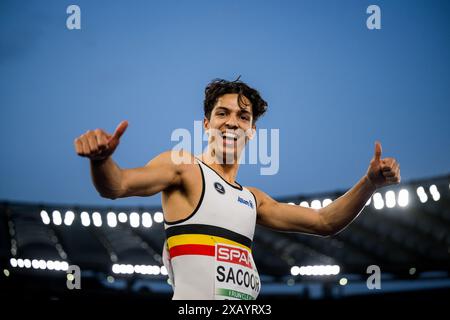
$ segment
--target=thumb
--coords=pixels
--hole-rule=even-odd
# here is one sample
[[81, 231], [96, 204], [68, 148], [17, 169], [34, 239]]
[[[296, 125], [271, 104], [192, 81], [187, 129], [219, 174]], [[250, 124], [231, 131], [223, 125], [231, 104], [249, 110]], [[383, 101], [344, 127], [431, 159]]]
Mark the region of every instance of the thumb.
[[117, 127], [113, 135], [110, 140], [115, 140], [113, 139], [119, 140], [120, 138], [126, 130], [128, 126], [128, 122], [126, 121], [122, 121]]
[[380, 161], [382, 150], [381, 143], [378, 141], [376, 141], [375, 144], [375, 152], [374, 157], [375, 161]]

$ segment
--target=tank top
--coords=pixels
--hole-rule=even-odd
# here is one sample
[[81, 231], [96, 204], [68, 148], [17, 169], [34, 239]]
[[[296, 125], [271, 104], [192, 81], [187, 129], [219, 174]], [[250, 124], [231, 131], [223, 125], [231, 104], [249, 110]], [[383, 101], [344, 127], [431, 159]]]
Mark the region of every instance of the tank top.
[[240, 185], [235, 186], [227, 182], [214, 170], [196, 157], [196, 162], [200, 168], [202, 179], [202, 193], [198, 204], [194, 211], [186, 218], [175, 222], [164, 222], [166, 237], [163, 250], [163, 261], [168, 271], [170, 282], [174, 291], [173, 299], [219, 300], [223, 299], [236, 300], [253, 300], [258, 296], [260, 289], [260, 279], [253, 259], [251, 250], [256, 221], [256, 199], [253, 193]]

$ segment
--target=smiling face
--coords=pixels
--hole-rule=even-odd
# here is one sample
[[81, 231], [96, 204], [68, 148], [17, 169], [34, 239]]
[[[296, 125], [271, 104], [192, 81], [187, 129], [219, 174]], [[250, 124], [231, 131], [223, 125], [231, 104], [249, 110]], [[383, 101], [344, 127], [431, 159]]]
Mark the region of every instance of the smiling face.
[[246, 97], [241, 95], [239, 104], [239, 94], [225, 94], [218, 98], [209, 118], [204, 118], [204, 127], [209, 133], [208, 146], [212, 154], [220, 164], [231, 164], [236, 163], [248, 139], [252, 137], [252, 132], [255, 128], [253, 121], [252, 107], [250, 102]]

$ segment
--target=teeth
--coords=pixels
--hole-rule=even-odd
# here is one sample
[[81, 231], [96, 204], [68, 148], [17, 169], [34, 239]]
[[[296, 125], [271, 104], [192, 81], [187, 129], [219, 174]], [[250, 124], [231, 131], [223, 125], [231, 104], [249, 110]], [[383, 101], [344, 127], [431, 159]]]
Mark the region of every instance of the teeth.
[[225, 138], [232, 139], [237, 139], [237, 135], [233, 133], [230, 133], [226, 132], [221, 135]]

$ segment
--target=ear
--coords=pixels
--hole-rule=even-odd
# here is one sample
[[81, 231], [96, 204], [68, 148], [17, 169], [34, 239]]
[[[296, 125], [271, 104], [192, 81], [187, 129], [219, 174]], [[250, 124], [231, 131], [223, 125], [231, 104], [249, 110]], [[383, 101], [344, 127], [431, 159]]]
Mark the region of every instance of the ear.
[[203, 122], [204, 130], [207, 132], [209, 129], [210, 123], [208, 118], [206, 117], [205, 116]]

